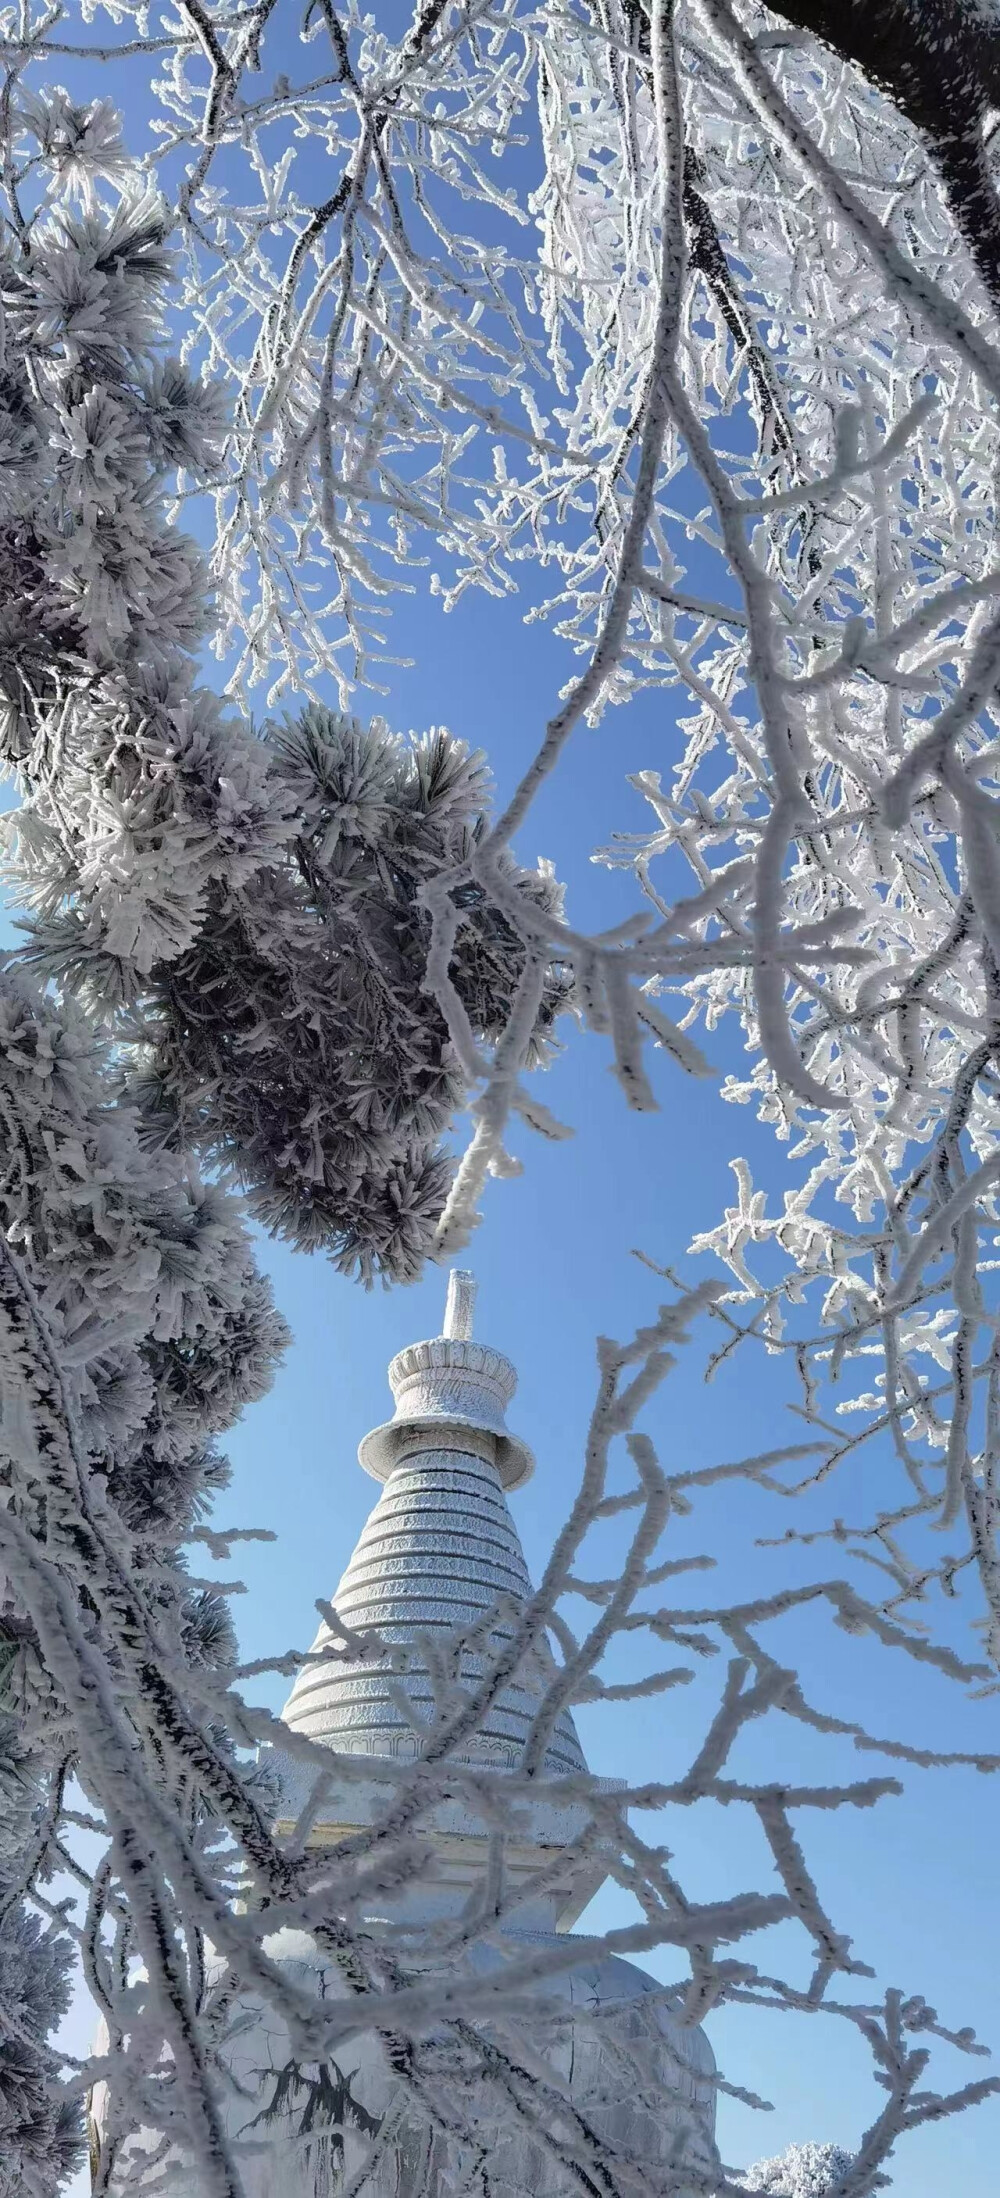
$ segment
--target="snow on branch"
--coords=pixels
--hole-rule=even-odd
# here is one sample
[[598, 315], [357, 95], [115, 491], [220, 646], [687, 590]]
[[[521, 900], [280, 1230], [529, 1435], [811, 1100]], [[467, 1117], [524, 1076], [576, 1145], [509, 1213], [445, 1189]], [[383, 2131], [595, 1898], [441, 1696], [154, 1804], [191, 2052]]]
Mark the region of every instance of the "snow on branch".
[[[9, 828], [8, 877], [32, 930], [24, 968], [0, 987], [2, 1464], [2, 1680], [16, 1725], [3, 1769], [10, 2064], [31, 2101], [18, 2175], [45, 2198], [74, 2152], [73, 2100], [110, 2083], [96, 2187], [111, 2191], [129, 2131], [147, 2131], [151, 2172], [187, 2144], [208, 2198], [236, 2198], [234, 2024], [263, 2001], [286, 2044], [274, 2114], [332, 2115], [352, 2193], [399, 2132], [311, 2072], [373, 2022], [405, 2092], [406, 2142], [438, 2145], [470, 2188], [501, 2112], [578, 2188], [642, 2188], [638, 2167], [568, 2107], [518, 1999], [539, 1977], [451, 1968], [441, 2057], [436, 1941], [388, 1956], [364, 1926], [378, 1889], [403, 1883], [434, 1810], [457, 1792], [496, 1816], [491, 1895], [469, 1909], [461, 1950], [489, 1939], [519, 1793], [487, 1794], [461, 1747], [520, 1665], [551, 1670], [522, 1771], [526, 1789], [566, 1708], [723, 1670], [693, 1761], [649, 1783], [650, 1802], [745, 1809], [764, 1876], [694, 1905], [618, 1797], [581, 1776], [565, 1793], [643, 1915], [629, 1944], [672, 1948], [684, 2022], [729, 2003], [851, 2023], [873, 2057], [878, 2111], [834, 2164], [836, 2198], [867, 2198], [906, 2131], [979, 2101], [992, 2081], [930, 2091], [927, 2041], [976, 2049], [913, 1994], [857, 1995], [865, 1963], [810, 1872], [800, 1818], [811, 1808], [875, 1806], [887, 1781], [756, 1787], [726, 1769], [741, 1732], [770, 1717], [928, 1771], [942, 1754], [814, 1704], [767, 1640], [802, 1607], [796, 1551], [835, 1543], [838, 1566], [807, 1593], [840, 1627], [952, 1684], [991, 1686], [1000, 1652], [997, 1050], [1000, 1016], [997, 201], [987, 114], [996, 104], [994, 27], [963, 0], [943, 51], [934, 10], [680, 0], [670, 7], [432, 3], [402, 32], [349, 8], [182, 6], [151, 34], [144, 10], [115, 0], [98, 47], [89, 3], [4, 21], [0, 737], [23, 800]], [[485, 1178], [507, 1172], [510, 1116], [560, 1132], [522, 1081], [568, 1002], [612, 1050], [626, 1102], [656, 1104], [656, 1051], [760, 1112], [799, 1169], [776, 1213], [740, 1163], [733, 1207], [692, 1246], [725, 1270], [623, 1346], [605, 1345], [580, 1494], [536, 1596], [459, 1694], [464, 1643], [434, 1665], [440, 1699], [418, 1763], [394, 1774], [371, 1839], [321, 1860], [308, 1842], [330, 1761], [299, 1741], [310, 1793], [288, 1842], [249, 1750], [269, 1721], [238, 1692], [225, 1604], [186, 1573], [181, 1553], [226, 1474], [214, 1440], [267, 1381], [283, 1337], [233, 1202], [198, 1166], [228, 1168], [265, 1224], [363, 1274], [405, 1277], [472, 1227]], [[425, 585], [445, 600], [527, 586], [576, 661], [500, 814], [491, 816], [483, 764], [444, 733], [409, 742], [347, 713], [391, 650], [392, 593]], [[514, 862], [538, 793], [572, 775], [578, 728], [650, 689], [677, 696], [679, 739], [638, 778], [652, 821], [603, 853], [636, 877], [635, 915], [596, 936], [574, 927], [550, 872]], [[709, 1371], [756, 1347], [793, 1372], [807, 1441], [727, 1466], [671, 1476], [635, 1423], [696, 1316], [710, 1326]], [[788, 1585], [733, 1606], [645, 1599], [684, 1563], [669, 1537], [724, 1473], [781, 1502], [826, 1487], [864, 1444], [878, 1462], [856, 1511], [787, 1536]], [[71, 1936], [107, 2029], [108, 2052], [56, 2085], [45, 2040]], [[106, 55], [159, 100], [155, 154], [139, 178], [109, 102], [51, 88]], [[673, 2171], [678, 2193], [744, 2189], [700, 2135], [688, 2092]], [[973, 1574], [986, 1649], [963, 1658], [935, 1622]], [[338, 1990], [318, 1994], [273, 1957], [279, 1930], [307, 1933]], [[756, 1940], [780, 1916], [808, 1954], [809, 1982], [774, 1975]], [[474, 1136], [454, 1181], [439, 1140], [470, 1096]], [[628, 1682], [603, 1666], [625, 1636], [653, 1652]], [[196, 653], [209, 639], [226, 667], [226, 703], [202, 683]], [[211, 535], [207, 560], [170, 518], [174, 500]], [[627, 1526], [615, 1565], [584, 1542]]]

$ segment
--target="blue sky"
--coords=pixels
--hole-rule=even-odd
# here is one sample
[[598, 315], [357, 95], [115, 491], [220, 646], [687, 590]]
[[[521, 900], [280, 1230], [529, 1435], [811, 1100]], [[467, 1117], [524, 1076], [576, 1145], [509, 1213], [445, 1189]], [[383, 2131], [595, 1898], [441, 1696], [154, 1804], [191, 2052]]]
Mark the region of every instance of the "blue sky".
[[[725, 1106], [713, 1086], [688, 1081], [660, 1057], [652, 1069], [662, 1108], [655, 1116], [628, 1115], [603, 1040], [569, 1033], [566, 1054], [540, 1086], [546, 1101], [576, 1128], [573, 1141], [553, 1147], [522, 1135], [523, 1177], [487, 1187], [482, 1228], [464, 1260], [480, 1277], [478, 1333], [511, 1354], [521, 1375], [511, 1419], [537, 1452], [537, 1476], [512, 1502], [531, 1566], [537, 1572], [573, 1492], [595, 1375], [594, 1338], [648, 1320], [662, 1293], [656, 1278], [630, 1255], [636, 1246], [661, 1264], [682, 1260], [693, 1233], [714, 1223], [731, 1196], [730, 1158], [745, 1153], [761, 1183], [778, 1193], [787, 1179], [785, 1152], [747, 1111]], [[445, 1282], [438, 1270], [410, 1289], [366, 1295], [320, 1260], [260, 1246], [295, 1339], [274, 1390], [232, 1437], [233, 1486], [218, 1506], [218, 1522], [272, 1528], [277, 1540], [239, 1555], [247, 1592], [234, 1606], [246, 1658], [309, 1644], [315, 1597], [330, 1596], [376, 1493], [355, 1462], [358, 1437], [387, 1413], [386, 1362], [405, 1341], [439, 1331]], [[840, 1813], [808, 1827], [806, 1844], [829, 1907], [885, 1982], [924, 1992], [946, 2020], [1000, 2040], [996, 1985], [998, 1785], [973, 1773], [910, 1773], [907, 1799], [864, 1815]], [[448, 618], [437, 601], [400, 599], [392, 615], [391, 646], [416, 662], [393, 676], [389, 699], [358, 698], [359, 715], [380, 707], [399, 728], [442, 723], [488, 753], [503, 797], [534, 750], [573, 660], [544, 627], [523, 625], [523, 605], [468, 595]], [[572, 920], [597, 927], [635, 905], [626, 881], [592, 865], [589, 854], [616, 829], [641, 830], [649, 813], [625, 780], [637, 768], [667, 769], [676, 750], [675, 696], [663, 693], [609, 714], [596, 732], [583, 729], [520, 839], [521, 858], [550, 855], [569, 887]], [[723, 2106], [723, 2151], [745, 2161], [811, 2136], [851, 2143], [874, 2108], [866, 2064], [839, 2023], [728, 2013], [710, 2033], [730, 2078], [778, 2102], [771, 2116]], [[806, 1684], [824, 1705], [932, 1745], [997, 1747], [996, 1711], [811, 1619], [795, 1636]], [[746, 1356], [707, 1389], [700, 1377], [703, 1337], [661, 1392], [645, 1421], [666, 1462], [710, 1463], [797, 1438], [779, 1368]], [[696, 1688], [579, 1721], [596, 1771], [629, 1778], [678, 1765], [700, 1729], [705, 1696]], [[1000, 2103], [912, 2139], [900, 2153], [895, 2188], [906, 2198], [993, 2198]], [[684, 1880], [696, 1894], [767, 1882], [768, 1863], [739, 1818], [704, 1809], [662, 1827]], [[681, 1546], [710, 1548], [735, 1596], [788, 1565], [753, 1549], [754, 1538], [797, 1522], [745, 1492], [713, 1500]], [[795, 1725], [767, 1763], [822, 1777], [871, 1775], [877, 1761], [806, 1740]], [[956, 2085], [984, 2073], [984, 2064], [943, 2055], [941, 2072]], [[846, 1501], [843, 1492], [819, 1502], [810, 1523], [828, 1520]], [[622, 1920], [616, 1897], [598, 1900], [593, 1922]], [[733, 1039], [716, 1056], [731, 1066]]]

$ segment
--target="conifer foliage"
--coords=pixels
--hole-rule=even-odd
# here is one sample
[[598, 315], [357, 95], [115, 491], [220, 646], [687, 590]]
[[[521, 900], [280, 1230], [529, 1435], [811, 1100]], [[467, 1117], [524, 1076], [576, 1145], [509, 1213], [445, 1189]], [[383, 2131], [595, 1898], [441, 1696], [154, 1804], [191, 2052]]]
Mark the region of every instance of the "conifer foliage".
[[[259, 733], [201, 682], [196, 652], [211, 622], [211, 583], [196, 545], [167, 520], [166, 495], [179, 474], [197, 484], [217, 461], [225, 422], [217, 391], [165, 354], [171, 271], [165, 207], [137, 189], [107, 105], [77, 111], [61, 96], [25, 104], [18, 141], [35, 145], [29, 175], [54, 170], [60, 193], [12, 228], [0, 266], [7, 359], [0, 382], [0, 575], [0, 750], [23, 793], [11, 836], [9, 874], [32, 923], [31, 965], [77, 997], [133, 1060], [135, 1089], [155, 1137], [235, 1167], [264, 1226], [336, 1255], [345, 1269], [411, 1280], [430, 1246], [452, 1172], [438, 1144], [464, 1089], [445, 1021], [423, 986], [431, 923], [421, 893], [466, 858], [483, 831], [490, 789], [482, 762], [444, 732], [406, 743], [377, 721], [367, 730], [321, 709]], [[517, 933], [479, 890], [464, 894], [452, 976], [476, 1035], [495, 1036], [505, 1027], [525, 954]], [[559, 894], [545, 871], [522, 875], [508, 857], [504, 878], [553, 918]], [[553, 973], [541, 1015], [547, 1025], [566, 991]], [[95, 191], [98, 176], [118, 195], [112, 212]]]
[[50, 2078], [58, 2063], [47, 2041], [68, 2004], [73, 1947], [66, 1936], [23, 1903], [24, 1882], [33, 1867], [37, 1822], [44, 1809], [43, 1789], [29, 1751], [23, 1746], [16, 1719], [0, 1714], [0, 1989], [4, 2028], [0, 2037], [0, 2198], [46, 2198], [78, 2164], [83, 2150], [80, 2114], [73, 2101], [60, 2097]]
[[[9, 832], [8, 879], [30, 923], [29, 949], [0, 970], [0, 1325], [4, 1434], [0, 1568], [0, 2192], [49, 2198], [76, 2160], [81, 2102], [59, 2095], [47, 2036], [64, 2008], [70, 1941], [44, 1915], [44, 1886], [67, 1865], [61, 1835], [67, 1780], [83, 1777], [79, 1728], [41, 1623], [53, 1567], [110, 1686], [135, 1721], [134, 1691], [100, 1631], [109, 1596], [132, 1639], [146, 1626], [179, 1675], [229, 1666], [234, 1650], [225, 1602], [189, 1578], [182, 1550], [228, 1473], [217, 1439], [269, 1384], [286, 1333], [254, 1261], [240, 1205], [198, 1162], [237, 1174], [263, 1222], [372, 1276], [413, 1277], [429, 1245], [451, 1175], [437, 1142], [463, 1092], [443, 1019], [421, 986], [430, 926], [420, 891], [481, 834], [489, 788], [481, 761], [442, 732], [413, 743], [319, 710], [258, 734], [201, 683], [196, 652], [210, 626], [211, 588], [201, 552], [168, 518], [169, 490], [200, 481], [217, 461], [225, 414], [213, 389], [167, 355], [168, 213], [138, 182], [108, 103], [79, 107], [59, 92], [7, 106], [7, 225], [0, 254], [0, 752], [22, 795]], [[474, 1026], [503, 1027], [524, 955], [516, 933], [474, 893], [462, 905], [454, 971]], [[552, 913], [558, 894], [547, 873], [524, 879], [507, 873]], [[197, 1808], [160, 1765], [177, 1809]], [[100, 1952], [93, 1947], [89, 1977], [100, 2001]], [[545, 1020], [563, 999], [553, 978]]]
[[5, 2024], [0, 2046], [0, 2191], [48, 2198], [73, 2162], [80, 2137], [80, 2103], [62, 2098], [49, 2080], [58, 2063], [45, 2041], [64, 2007], [71, 1942], [38, 1915], [44, 1886], [65, 1867], [60, 1820], [67, 1782], [78, 1762], [78, 1725], [38, 1628], [45, 1595], [32, 1555], [60, 1574], [84, 1635], [97, 1649], [102, 1597], [93, 1562], [95, 1533], [156, 1619], [180, 1669], [232, 1662], [227, 1606], [189, 1579], [180, 1551], [228, 1474], [216, 1439], [269, 1384], [286, 1331], [254, 1262], [239, 1208], [229, 1195], [200, 1181], [191, 1164], [145, 1148], [105, 1049], [78, 1008], [56, 1008], [9, 968], [0, 974], [0, 1113], [5, 1131], [0, 1176], [0, 1349], [3, 1366], [3, 1526], [0, 1595], [0, 1988]]
[[[315, 707], [271, 733], [264, 745], [268, 833], [280, 819], [287, 834], [279, 855], [241, 882], [212, 881], [198, 935], [183, 954], [155, 965], [127, 1027], [143, 1065], [135, 1087], [148, 1123], [234, 1169], [264, 1227], [305, 1247], [332, 1250], [343, 1270], [411, 1280], [423, 1264], [450, 1188], [452, 1168], [437, 1142], [463, 1097], [463, 1079], [442, 1013], [424, 986], [432, 922], [420, 896], [425, 885], [463, 862], [482, 830], [488, 787], [481, 761], [441, 731], [420, 742], [403, 742], [376, 720], [368, 729]], [[475, 888], [464, 894], [451, 976], [477, 1032], [496, 1037], [510, 1014], [525, 949], [502, 913]], [[73, 921], [57, 918], [39, 944], [39, 957], [86, 984], [86, 963], [62, 948]], [[558, 888], [544, 869], [525, 875], [508, 862], [505, 877], [550, 916], [559, 908]], [[547, 1030], [569, 989], [552, 968], [530, 1054], [544, 1055]]]

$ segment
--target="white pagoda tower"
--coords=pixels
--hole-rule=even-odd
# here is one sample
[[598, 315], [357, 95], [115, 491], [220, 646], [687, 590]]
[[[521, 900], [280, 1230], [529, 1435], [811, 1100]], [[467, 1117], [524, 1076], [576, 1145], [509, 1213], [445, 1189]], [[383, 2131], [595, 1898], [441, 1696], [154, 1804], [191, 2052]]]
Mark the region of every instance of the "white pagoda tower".
[[[545, 1644], [474, 1714], [473, 1699], [532, 1590], [507, 1497], [534, 1471], [531, 1451], [505, 1424], [517, 1377], [507, 1358], [472, 1338], [473, 1278], [452, 1274], [442, 1336], [405, 1347], [389, 1367], [395, 1414], [361, 1441], [359, 1461], [383, 1488], [330, 1603], [341, 1631], [323, 1623], [282, 1714], [289, 1746], [273, 1751], [282, 1794], [278, 1827], [344, 1859], [384, 1817], [448, 1724], [447, 1762], [475, 1772], [418, 1819], [419, 1864], [408, 1870], [395, 1849], [362, 1919], [375, 1945], [384, 1944], [409, 1979], [448, 1981], [469, 1973], [498, 1979], [511, 1963], [536, 1971], [514, 2006], [472, 2020], [498, 2075], [477, 2084], [443, 2023], [435, 2043], [433, 2109], [419, 2111], [420, 2086], [402, 2079], [386, 2037], [351, 2036], [328, 2067], [296, 2068], [284, 2021], [254, 1995], [238, 1997], [221, 2057], [233, 2084], [226, 2119], [247, 2198], [536, 2198], [565, 2198], [588, 2189], [608, 2198], [688, 2198], [682, 2162], [703, 2160], [714, 2125], [713, 2056], [702, 2031], [682, 2024], [653, 1977], [580, 1936], [578, 1960], [566, 1964], [567, 1935], [607, 1873], [607, 1856], [580, 1837], [590, 1815], [564, 1784], [587, 1770], [572, 1718], [564, 1712], [552, 1727], [532, 1798], [520, 1796], [513, 1824], [498, 1782], [515, 1777], [553, 1665]], [[341, 1970], [305, 1931], [278, 1930], [264, 1946], [298, 1990], [327, 1999], [347, 1993]], [[148, 2189], [164, 2198], [202, 2198], [180, 2145], [150, 2168]], [[145, 2190], [142, 2155], [158, 2148], [145, 2131], [129, 2143], [112, 2190]], [[315, 1746], [332, 1751], [330, 1781], [317, 1783]], [[594, 2177], [595, 2146], [606, 2168]]]

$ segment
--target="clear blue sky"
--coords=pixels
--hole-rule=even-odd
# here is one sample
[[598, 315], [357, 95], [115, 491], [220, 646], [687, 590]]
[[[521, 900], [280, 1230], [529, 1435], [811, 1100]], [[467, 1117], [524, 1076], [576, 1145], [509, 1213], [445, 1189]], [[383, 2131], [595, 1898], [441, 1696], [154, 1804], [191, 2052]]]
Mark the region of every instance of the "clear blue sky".
[[[729, 1158], [746, 1153], [763, 1185], [781, 1190], [785, 1155], [747, 1111], [725, 1106], [712, 1086], [688, 1081], [661, 1059], [653, 1071], [663, 1108], [655, 1117], [627, 1114], [601, 1039], [570, 1037], [566, 1056], [540, 1087], [547, 1102], [577, 1126], [573, 1142], [553, 1147], [522, 1136], [525, 1176], [487, 1188], [482, 1229], [465, 1260], [480, 1276], [479, 1333], [511, 1354], [521, 1374], [511, 1419], [537, 1452], [538, 1474], [513, 1504], [531, 1567], [537, 1571], [574, 1488], [594, 1379], [594, 1336], [625, 1333], [655, 1309], [661, 1287], [629, 1254], [636, 1245], [661, 1263], [682, 1260], [693, 1232], [713, 1224], [730, 1197]], [[436, 1270], [411, 1289], [365, 1295], [320, 1260], [261, 1245], [295, 1341], [274, 1389], [230, 1441], [235, 1482], [218, 1506], [218, 1522], [271, 1527], [278, 1540], [240, 1553], [247, 1594], [234, 1606], [246, 1658], [309, 1644], [315, 1596], [330, 1596], [376, 1493], [354, 1460], [359, 1436], [387, 1413], [386, 1364], [403, 1342], [439, 1331], [445, 1280]], [[1000, 2046], [996, 1861], [1000, 1787], [974, 1773], [909, 1773], [909, 1799], [809, 1825], [807, 1847], [829, 1908], [886, 1983], [924, 1992], [947, 2022], [970, 2023]], [[544, 628], [523, 626], [521, 606], [468, 596], [448, 619], [437, 602], [400, 600], [393, 614], [392, 648], [416, 659], [384, 702], [358, 697], [359, 714], [378, 706], [401, 728], [441, 723], [488, 752], [503, 796], [530, 755], [573, 661]], [[590, 864], [590, 852], [616, 829], [641, 830], [649, 813], [625, 781], [639, 767], [668, 768], [675, 750], [674, 697], [664, 694], [610, 714], [597, 732], [578, 731], [569, 761], [535, 810], [518, 852], [550, 855], [568, 884], [573, 921], [599, 926], [633, 905], [626, 882]], [[722, 2145], [730, 2160], [748, 2160], [810, 2136], [851, 2143], [873, 2109], [866, 2065], [837, 2023], [727, 2014], [711, 2031], [729, 2077], [778, 2102], [771, 2116], [723, 2106]], [[958, 1691], [811, 1622], [796, 1637], [806, 1684], [823, 1705], [931, 1745], [998, 1747], [996, 1708], [966, 1705]], [[746, 1358], [706, 1390], [698, 1375], [699, 1348], [668, 1382], [646, 1420], [666, 1462], [710, 1463], [797, 1438], [777, 1369]], [[700, 1729], [704, 1702], [695, 1688], [579, 1721], [595, 1770], [628, 1778], [677, 1768]], [[914, 2138], [900, 2154], [894, 2189], [910, 2198], [994, 2198], [1000, 2127], [998, 2103]], [[662, 1831], [695, 1893], [766, 1883], [767, 1863], [739, 1818], [703, 1809]], [[782, 1531], [790, 1516], [747, 1494], [708, 1505], [687, 1546], [710, 1547], [735, 1595], [787, 1565], [753, 1550], [754, 1535]], [[815, 1745], [794, 1725], [767, 1769], [827, 1777], [872, 1775], [876, 1760]], [[946, 2056], [947, 2080], [959, 2084], [983, 2073], [985, 2064]], [[845, 1491], [817, 1507], [817, 1524], [848, 1504]], [[615, 1901], [603, 1899], [592, 1920], [619, 1919]], [[130, 122], [142, 111], [131, 87]]]

